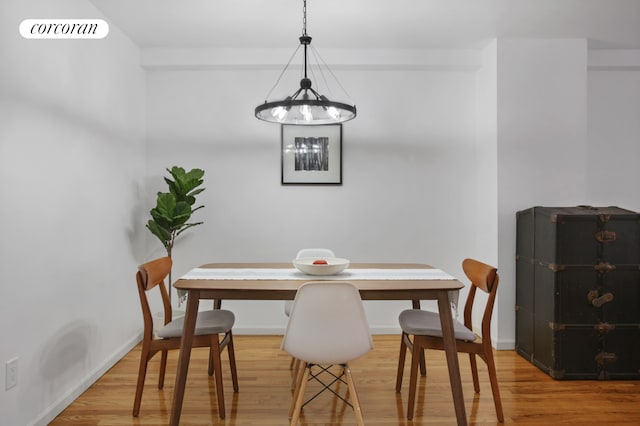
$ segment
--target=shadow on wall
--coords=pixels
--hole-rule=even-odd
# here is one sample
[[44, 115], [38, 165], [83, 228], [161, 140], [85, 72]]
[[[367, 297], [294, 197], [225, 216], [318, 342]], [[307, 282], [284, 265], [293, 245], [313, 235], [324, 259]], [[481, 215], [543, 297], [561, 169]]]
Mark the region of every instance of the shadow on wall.
[[46, 342], [42, 346], [39, 373], [43, 380], [45, 394], [53, 397], [67, 391], [69, 386], [78, 382], [78, 378], [82, 378], [89, 373], [92, 367], [89, 358], [89, 348], [95, 344], [96, 330], [87, 323], [80, 321], [73, 321], [62, 328]]
[[129, 245], [130, 253], [133, 259], [139, 264], [145, 263], [145, 238], [143, 237], [144, 233], [148, 232], [144, 226], [147, 220], [148, 212], [145, 213], [145, 205], [144, 201], [146, 196], [144, 189], [141, 185], [136, 183], [133, 187], [132, 191], [134, 200], [138, 201], [132, 206], [130, 215], [131, 221], [125, 232]]

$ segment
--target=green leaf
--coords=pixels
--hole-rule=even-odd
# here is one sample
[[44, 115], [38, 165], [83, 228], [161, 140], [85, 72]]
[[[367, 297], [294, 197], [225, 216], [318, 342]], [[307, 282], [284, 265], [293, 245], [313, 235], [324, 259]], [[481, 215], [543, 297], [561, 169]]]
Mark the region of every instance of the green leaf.
[[174, 179], [174, 181], [165, 178], [165, 180], [169, 186], [171, 191], [176, 197], [177, 201], [186, 201], [191, 205], [196, 202], [194, 198], [189, 198], [189, 195], [193, 196], [203, 191], [204, 188], [198, 190], [198, 192], [194, 194], [190, 194], [192, 191], [203, 183], [202, 177], [204, 176], [204, 171], [200, 169], [193, 169], [186, 173], [183, 168], [175, 167], [169, 171]]
[[162, 227], [157, 223], [152, 220], [149, 220], [146, 226], [152, 233], [154, 235], [160, 240], [165, 247], [167, 247], [171, 239], [171, 233], [166, 229]]
[[185, 169], [181, 167], [175, 166], [174, 166], [170, 169], [166, 169], [174, 178], [178, 175], [182, 176], [186, 174]]
[[164, 179], [167, 184], [169, 188], [170, 193], [174, 194], [174, 196], [178, 197], [181, 192], [182, 192], [178, 184], [175, 182], [165, 177]]
[[158, 225], [164, 228], [169, 229], [171, 228], [172, 220], [172, 218], [164, 216], [160, 214], [156, 207], [150, 211], [153, 220], [158, 223]]
[[190, 228], [195, 226], [203, 224], [203, 222], [199, 222], [195, 223], [185, 224], [185, 225], [181, 230], [176, 233], [176, 236], [180, 235], [181, 233]]
[[201, 180], [205, 174], [204, 170], [196, 168], [194, 168], [186, 174], [187, 179], [190, 180]]
[[175, 206], [173, 213], [173, 228], [177, 230], [181, 226], [188, 221], [191, 216], [192, 212], [190, 205], [186, 202], [180, 201]]
[[184, 202], [188, 204], [189, 205], [193, 205], [191, 204], [195, 203], [195, 197], [193, 197], [186, 195], [183, 201]]
[[155, 209], [156, 211], [161, 217], [171, 221], [174, 216], [174, 211], [176, 207], [177, 202], [175, 196], [170, 193], [158, 193], [157, 200], [157, 205]]

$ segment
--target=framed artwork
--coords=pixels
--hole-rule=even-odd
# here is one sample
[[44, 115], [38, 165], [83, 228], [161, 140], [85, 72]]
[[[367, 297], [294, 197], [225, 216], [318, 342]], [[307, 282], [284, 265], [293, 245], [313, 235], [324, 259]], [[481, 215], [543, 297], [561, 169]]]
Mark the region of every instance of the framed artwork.
[[334, 125], [282, 125], [281, 150], [281, 184], [309, 184], [342, 185], [342, 124]]

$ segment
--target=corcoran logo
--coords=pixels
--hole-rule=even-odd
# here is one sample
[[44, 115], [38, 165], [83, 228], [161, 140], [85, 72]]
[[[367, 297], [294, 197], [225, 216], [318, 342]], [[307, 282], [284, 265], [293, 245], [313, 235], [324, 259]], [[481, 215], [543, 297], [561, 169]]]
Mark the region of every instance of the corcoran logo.
[[26, 19], [21, 22], [19, 29], [20, 33], [24, 38], [31, 39], [101, 39], [107, 36], [109, 30], [109, 26], [107, 22], [101, 19]]

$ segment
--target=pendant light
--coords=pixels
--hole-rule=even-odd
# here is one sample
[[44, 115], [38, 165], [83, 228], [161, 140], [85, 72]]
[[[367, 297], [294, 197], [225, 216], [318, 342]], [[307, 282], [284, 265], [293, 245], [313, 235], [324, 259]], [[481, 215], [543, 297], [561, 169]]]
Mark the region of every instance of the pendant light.
[[[328, 100], [327, 96], [321, 94], [313, 88], [308, 72], [311, 71], [309, 61], [309, 49], [315, 57], [320, 57], [317, 51], [311, 45], [312, 38], [307, 34], [306, 23], [306, 0], [303, 0], [303, 26], [302, 35], [299, 39], [300, 44], [281, 73], [276, 83], [267, 96], [267, 98], [278, 84], [281, 78], [288, 68], [293, 58], [300, 48], [303, 47], [303, 76], [300, 82], [300, 87], [291, 95], [281, 100], [273, 101], [266, 101], [255, 108], [255, 115], [258, 119], [279, 124], [312, 125], [340, 123], [356, 118], [356, 106], [346, 103]], [[328, 71], [343, 91], [345, 91], [322, 58], [320, 58]], [[319, 71], [326, 82], [322, 69], [318, 64]]]

